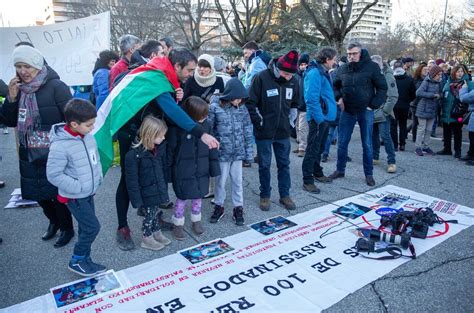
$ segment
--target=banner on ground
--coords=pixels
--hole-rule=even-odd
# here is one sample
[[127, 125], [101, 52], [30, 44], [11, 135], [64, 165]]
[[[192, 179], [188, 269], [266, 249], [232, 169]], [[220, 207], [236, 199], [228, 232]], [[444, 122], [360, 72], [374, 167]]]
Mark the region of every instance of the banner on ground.
[[280, 216], [254, 224], [248, 231], [186, 249], [175, 254], [148, 262], [116, 273], [122, 289], [108, 288], [109, 293], [86, 297], [81, 301], [74, 301], [74, 294], [70, 304], [56, 305], [54, 298], [49, 294], [5, 309], [9, 312], [37, 311], [42, 312], [122, 312], [128, 311], [153, 313], [172, 312], [279, 312], [320, 311], [331, 306], [349, 294], [393, 270], [410, 259], [405, 257], [387, 261], [380, 261], [364, 258], [353, 247], [356, 240], [353, 230], [359, 227], [379, 226], [380, 214], [385, 214], [390, 209], [399, 211], [432, 206], [442, 220], [458, 219], [458, 224], [440, 223], [430, 228], [427, 239], [412, 239], [417, 253], [419, 255], [473, 224], [474, 218], [473, 209], [393, 186], [387, 186], [286, 218]]
[[0, 28], [0, 37], [2, 40], [0, 47], [0, 78], [8, 84], [15, 74], [12, 57], [12, 53], [15, 45], [19, 42], [23, 41], [32, 43], [43, 55], [48, 64], [57, 72], [62, 80], [69, 86], [80, 85], [91, 85], [92, 81], [92, 71], [96, 60], [100, 51], [110, 48], [110, 16], [109, 12], [99, 14], [88, 17], [50, 25], [27, 27], [22, 27]]

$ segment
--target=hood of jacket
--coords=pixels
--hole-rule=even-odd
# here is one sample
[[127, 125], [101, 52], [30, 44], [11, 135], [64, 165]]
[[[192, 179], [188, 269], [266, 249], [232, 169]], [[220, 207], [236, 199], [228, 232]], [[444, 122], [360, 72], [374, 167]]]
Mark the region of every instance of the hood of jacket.
[[59, 123], [53, 125], [50, 132], [50, 140], [51, 142], [55, 141], [68, 140], [81, 140], [80, 136], [74, 136], [72, 135], [63, 128], [67, 124], [65, 123]]
[[393, 72], [393, 74], [397, 79], [397, 77], [401, 77], [406, 76], [406, 72], [403, 68], [399, 67], [400, 68], [396, 68]]
[[363, 65], [369, 62], [372, 62], [369, 52], [365, 49], [361, 49], [361, 56], [359, 62], [349, 62], [348, 65], [349, 71], [356, 71], [360, 69]]
[[261, 57], [260, 58], [267, 66], [269, 63], [272, 59], [271, 55], [270, 55], [266, 52], [262, 50], [256, 50], [250, 57], [248, 61], [249, 64], [252, 63], [253, 59], [257, 57]]

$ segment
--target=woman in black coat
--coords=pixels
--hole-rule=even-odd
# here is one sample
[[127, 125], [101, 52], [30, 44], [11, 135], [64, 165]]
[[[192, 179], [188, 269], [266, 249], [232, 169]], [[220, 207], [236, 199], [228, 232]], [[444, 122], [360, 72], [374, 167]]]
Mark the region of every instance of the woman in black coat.
[[[48, 134], [53, 124], [65, 121], [63, 111], [66, 104], [72, 97], [67, 85], [62, 82], [56, 72], [45, 64], [44, 58], [38, 50], [29, 46], [18, 46], [13, 53], [13, 59], [17, 75], [10, 81], [7, 99], [1, 108], [6, 124], [11, 127], [17, 127], [19, 135], [19, 161], [21, 180], [21, 189], [23, 199], [33, 200], [38, 202], [49, 221], [49, 227], [42, 237], [43, 241], [52, 239], [59, 229], [61, 232], [59, 238], [54, 247], [60, 247], [66, 245], [74, 235], [71, 214], [64, 203], [59, 202], [57, 188], [50, 184], [46, 177], [46, 166], [49, 141], [44, 135]], [[43, 145], [42, 149], [34, 148]]]
[[224, 83], [221, 77], [216, 76], [216, 71], [214, 67], [214, 59], [211, 55], [203, 54], [198, 58], [198, 62], [197, 67], [193, 76], [188, 79], [184, 87], [184, 92], [183, 101], [192, 96], [196, 96], [201, 98], [209, 104], [211, 95], [215, 93], [222, 93], [224, 90]]

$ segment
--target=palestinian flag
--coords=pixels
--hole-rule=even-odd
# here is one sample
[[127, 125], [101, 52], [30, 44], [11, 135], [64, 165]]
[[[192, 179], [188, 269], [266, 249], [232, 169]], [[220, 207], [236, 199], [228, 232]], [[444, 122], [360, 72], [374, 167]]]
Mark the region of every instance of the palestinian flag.
[[97, 143], [103, 172], [105, 174], [111, 165], [114, 156], [112, 136], [141, 109], [148, 103], [164, 92], [174, 92], [176, 88], [179, 88], [179, 80], [169, 59], [165, 57], [155, 57], [148, 63], [135, 69], [125, 76], [115, 88], [111, 92], [98, 111], [95, 126], [93, 133]]

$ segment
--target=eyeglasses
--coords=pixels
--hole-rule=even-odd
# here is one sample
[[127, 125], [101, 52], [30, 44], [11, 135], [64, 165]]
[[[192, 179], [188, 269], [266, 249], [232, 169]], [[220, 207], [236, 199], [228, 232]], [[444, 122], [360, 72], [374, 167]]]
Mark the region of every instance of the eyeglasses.
[[354, 56], [359, 54], [361, 52], [348, 52], [347, 55], [350, 56]]

